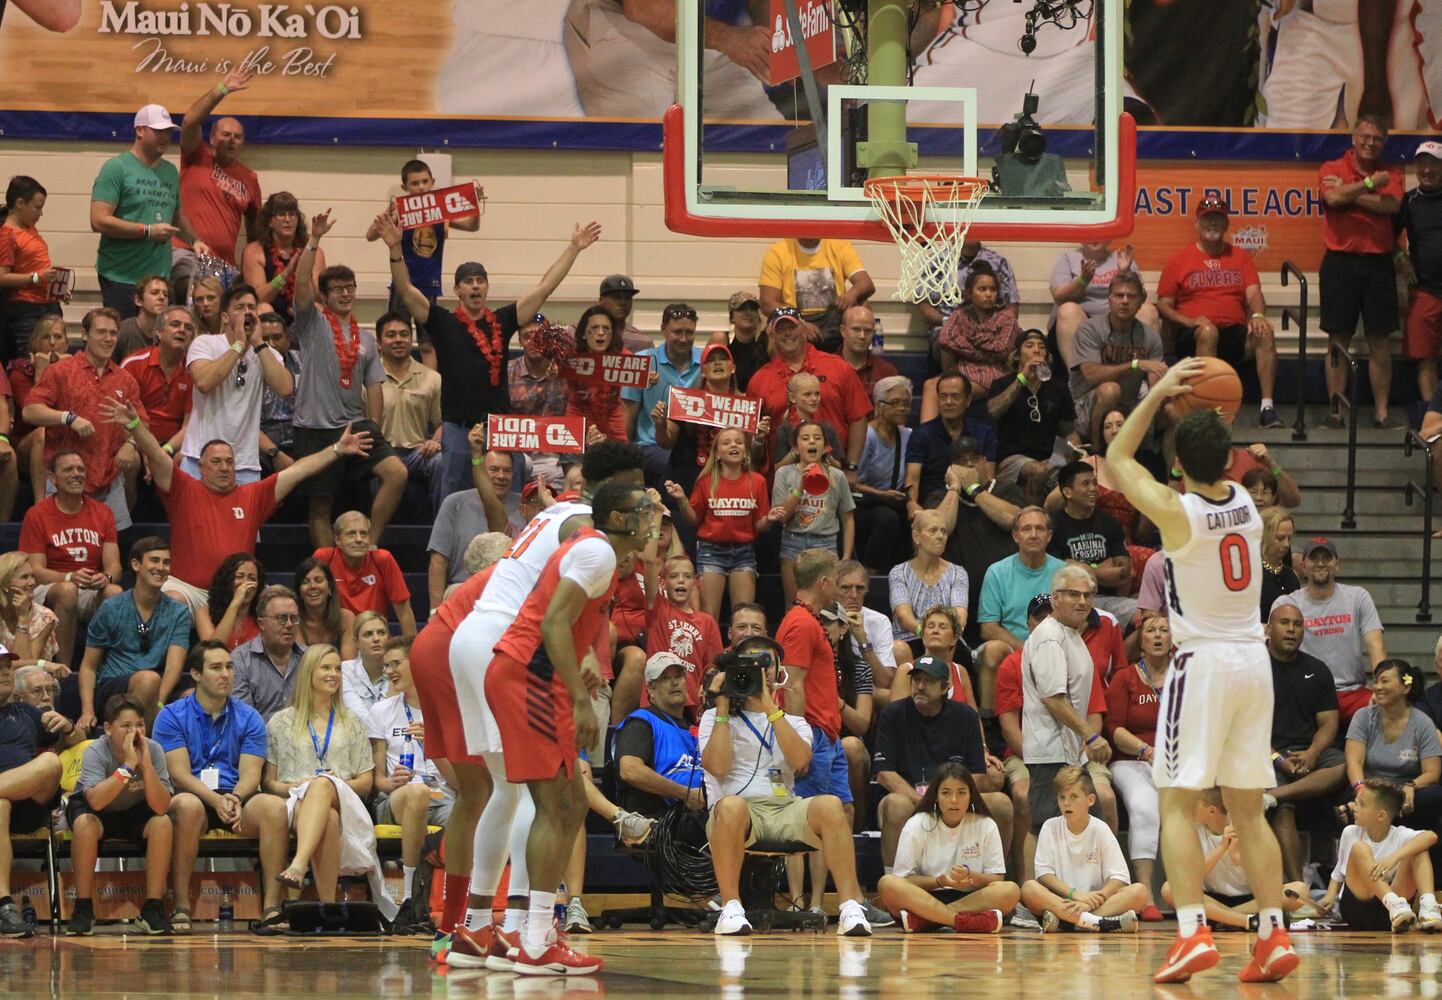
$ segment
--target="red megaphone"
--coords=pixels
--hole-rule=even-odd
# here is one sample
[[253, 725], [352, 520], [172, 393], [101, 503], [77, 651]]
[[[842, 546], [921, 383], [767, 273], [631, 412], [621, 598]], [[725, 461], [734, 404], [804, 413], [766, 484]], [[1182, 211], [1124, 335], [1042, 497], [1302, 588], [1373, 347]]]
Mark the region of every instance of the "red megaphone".
[[812, 496], [822, 496], [828, 492], [830, 485], [830, 477], [826, 468], [820, 463], [813, 463], [802, 472], [802, 487], [804, 492]]

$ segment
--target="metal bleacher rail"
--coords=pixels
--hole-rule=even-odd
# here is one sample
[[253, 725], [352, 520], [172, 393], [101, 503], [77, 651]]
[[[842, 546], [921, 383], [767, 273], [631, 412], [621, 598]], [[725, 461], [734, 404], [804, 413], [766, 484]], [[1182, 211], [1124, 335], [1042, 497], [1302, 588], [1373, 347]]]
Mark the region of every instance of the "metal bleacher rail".
[[1306, 345], [1309, 297], [1309, 279], [1291, 260], [1284, 262], [1280, 271], [1280, 281], [1283, 287], [1289, 286], [1289, 275], [1295, 275], [1299, 288], [1298, 306], [1284, 306], [1281, 312], [1281, 330], [1288, 330], [1290, 324], [1296, 326], [1298, 343], [1297, 358], [1297, 412], [1293, 428], [1292, 441], [1305, 441], [1307, 437], [1305, 416], [1306, 402], [1305, 386], [1306, 370]]
[[1431, 622], [1430, 598], [1433, 520], [1435, 492], [1434, 485], [1435, 474], [1434, 453], [1439, 438], [1425, 439], [1416, 431], [1409, 429], [1404, 442], [1404, 453], [1409, 457], [1417, 450], [1421, 450], [1425, 458], [1425, 466], [1422, 487], [1409, 478], [1405, 486], [1405, 497], [1407, 506], [1411, 507], [1419, 493], [1423, 503], [1423, 525], [1421, 531], [1422, 564], [1421, 579], [1421, 590], [1416, 619], [1419, 623]]
[[1347, 458], [1346, 504], [1342, 513], [1341, 528], [1346, 531], [1356, 529], [1355, 503], [1357, 452], [1357, 431], [1358, 427], [1357, 406], [1359, 393], [1358, 380], [1360, 367], [1366, 359], [1356, 359], [1349, 350], [1339, 344], [1331, 344], [1330, 357], [1336, 363], [1345, 363], [1348, 367], [1347, 392], [1332, 395], [1330, 402], [1333, 407], [1340, 407], [1346, 410], [1348, 431]]

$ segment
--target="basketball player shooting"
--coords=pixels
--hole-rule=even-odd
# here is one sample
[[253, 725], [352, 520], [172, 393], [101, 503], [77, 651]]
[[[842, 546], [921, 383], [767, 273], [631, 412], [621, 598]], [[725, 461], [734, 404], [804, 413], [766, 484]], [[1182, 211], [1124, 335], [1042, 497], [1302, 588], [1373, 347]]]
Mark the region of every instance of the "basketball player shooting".
[[1174, 409], [1187, 409], [1193, 380], [1208, 371], [1204, 361], [1189, 358], [1172, 367], [1136, 407], [1107, 451], [1108, 462], [1128, 499], [1157, 526], [1162, 537], [1169, 621], [1177, 648], [1159, 704], [1159, 738], [1153, 765], [1160, 801], [1163, 856], [1177, 906], [1178, 936], [1153, 979], [1159, 983], [1183, 982], [1220, 961], [1203, 910], [1203, 859], [1192, 816], [1203, 790], [1219, 785], [1238, 838], [1243, 865], [1259, 905], [1259, 930], [1251, 961], [1238, 975], [1243, 982], [1276, 982], [1298, 967], [1283, 921], [1280, 850], [1264, 815], [1262, 792], [1273, 783], [1269, 745], [1273, 704], [1272, 676], [1259, 616], [1261, 519], [1247, 491], [1223, 478], [1231, 455], [1230, 429], [1213, 408], [1192, 408], [1179, 422], [1174, 443], [1186, 490], [1183, 495], [1154, 480], [1134, 456], [1165, 400], [1177, 399]]

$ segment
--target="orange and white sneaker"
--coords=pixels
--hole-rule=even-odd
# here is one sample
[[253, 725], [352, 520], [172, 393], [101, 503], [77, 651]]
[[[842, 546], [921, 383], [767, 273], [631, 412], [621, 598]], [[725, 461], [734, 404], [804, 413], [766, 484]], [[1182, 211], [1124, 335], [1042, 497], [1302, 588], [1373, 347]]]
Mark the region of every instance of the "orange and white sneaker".
[[1204, 926], [1199, 928], [1189, 937], [1178, 936], [1169, 950], [1162, 966], [1153, 976], [1154, 982], [1161, 984], [1186, 982], [1195, 974], [1215, 967], [1221, 958], [1214, 944], [1210, 928]]
[[446, 964], [459, 968], [485, 968], [487, 956], [494, 939], [495, 928], [490, 925], [471, 930], [458, 925], [452, 933]]
[[519, 952], [520, 931], [508, 932], [495, 927], [484, 964], [485, 968], [499, 972], [513, 971], [513, 964]]
[[1254, 947], [1251, 961], [1238, 974], [1239, 980], [1246, 983], [1278, 982], [1298, 967], [1301, 961], [1292, 948], [1287, 931], [1278, 928], [1265, 940], [1258, 938]]
[[514, 961], [512, 971], [520, 975], [539, 976], [560, 976], [589, 975], [598, 972], [604, 965], [602, 958], [585, 955], [573, 950], [564, 941], [558, 940], [549, 945], [540, 956], [532, 957], [524, 948], [520, 948]]

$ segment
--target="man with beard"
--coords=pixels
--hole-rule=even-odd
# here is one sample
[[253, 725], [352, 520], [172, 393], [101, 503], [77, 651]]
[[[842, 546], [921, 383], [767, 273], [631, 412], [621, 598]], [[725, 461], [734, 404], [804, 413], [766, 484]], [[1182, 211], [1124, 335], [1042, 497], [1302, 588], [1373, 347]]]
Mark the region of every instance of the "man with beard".
[[1387, 657], [1382, 623], [1371, 595], [1364, 588], [1338, 583], [1340, 561], [1335, 544], [1323, 536], [1309, 539], [1301, 548], [1303, 559], [1302, 590], [1294, 593], [1296, 604], [1303, 616], [1306, 632], [1301, 642], [1302, 650], [1325, 663], [1331, 671], [1336, 684], [1341, 726], [1346, 727], [1353, 715], [1371, 701], [1371, 693], [1367, 687], [1367, 680], [1375, 666]]

